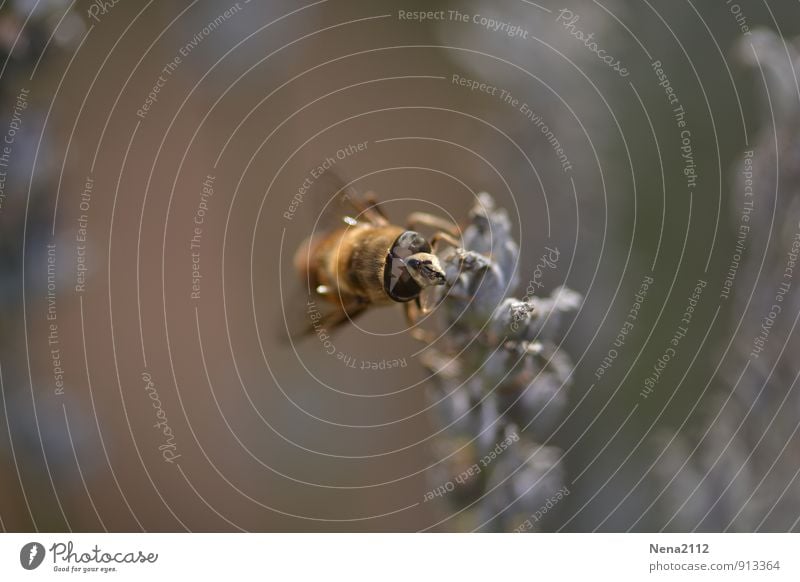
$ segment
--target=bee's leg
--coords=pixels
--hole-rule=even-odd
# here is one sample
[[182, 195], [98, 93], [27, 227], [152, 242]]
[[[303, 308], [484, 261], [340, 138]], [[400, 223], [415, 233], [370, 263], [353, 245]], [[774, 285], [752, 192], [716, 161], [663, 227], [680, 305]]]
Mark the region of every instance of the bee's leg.
[[436, 339], [434, 334], [428, 331], [416, 326], [416, 324], [422, 311], [419, 299], [407, 302], [404, 306], [406, 318], [410, 328], [410, 332], [413, 338], [425, 343], [432, 343]]
[[432, 249], [435, 255], [441, 242], [448, 244], [457, 249], [460, 248], [461, 244], [459, 240], [455, 237], [448, 233], [440, 230], [435, 233], [431, 238], [430, 242]]
[[[454, 238], [459, 236], [459, 230], [457, 225], [445, 219], [425, 212], [414, 212], [407, 217], [407, 227], [413, 229], [420, 226], [428, 227], [449, 235]], [[457, 243], [455, 246], [458, 247]]]

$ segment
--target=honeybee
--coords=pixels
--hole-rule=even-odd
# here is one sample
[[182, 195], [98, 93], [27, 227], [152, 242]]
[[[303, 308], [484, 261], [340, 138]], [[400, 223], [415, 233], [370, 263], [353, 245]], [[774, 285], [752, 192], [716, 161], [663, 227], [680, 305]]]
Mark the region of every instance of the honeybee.
[[[339, 226], [307, 238], [299, 247], [294, 256], [294, 267], [313, 296], [333, 307], [317, 324], [330, 330], [356, 317], [374, 306], [400, 304], [404, 305], [407, 322], [413, 327], [420, 315], [428, 312], [432, 305], [424, 299], [426, 291], [447, 285], [447, 277], [436, 253], [442, 242], [458, 248], [458, 228], [448, 221], [427, 213], [415, 212], [408, 216], [405, 227], [392, 224], [371, 192], [361, 196], [352, 189], [341, 190], [337, 195], [352, 211], [340, 216]], [[422, 226], [435, 231], [429, 242], [417, 229]], [[416, 328], [412, 333], [421, 340], [423, 332]]]

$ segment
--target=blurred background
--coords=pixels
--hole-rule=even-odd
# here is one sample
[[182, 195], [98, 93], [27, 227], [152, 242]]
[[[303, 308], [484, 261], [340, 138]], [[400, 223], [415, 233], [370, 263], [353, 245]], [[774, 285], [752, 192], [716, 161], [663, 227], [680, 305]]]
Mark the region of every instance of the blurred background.
[[[795, 2], [587, 1], [317, 2], [81, 2], [21, 0], [0, 6], [0, 130], [4, 140], [0, 157], [0, 522], [4, 531], [496, 531], [787, 531], [800, 529], [800, 449], [795, 327], [800, 308], [794, 273], [800, 217], [799, 62], [800, 6]], [[550, 456], [543, 466], [516, 478], [520, 490], [485, 517], [464, 518], [463, 505], [481, 506], [482, 493], [459, 504], [432, 492], [455, 475], [440, 472], [450, 457], [437, 448], [444, 402], [431, 396], [431, 374], [421, 362], [426, 346], [410, 337], [401, 309], [375, 309], [324, 340], [286, 341], [286, 329], [306, 316], [292, 268], [293, 252], [314, 228], [321, 198], [303, 190], [322, 166], [378, 196], [395, 223], [420, 210], [465, 223], [479, 191], [489, 192], [509, 216], [512, 237], [519, 242], [517, 298], [532, 280], [539, 298], [565, 285], [583, 298], [552, 342], [570, 363], [558, 386], [558, 413], [533, 431]], [[557, 248], [559, 261], [543, 270], [539, 259]]]

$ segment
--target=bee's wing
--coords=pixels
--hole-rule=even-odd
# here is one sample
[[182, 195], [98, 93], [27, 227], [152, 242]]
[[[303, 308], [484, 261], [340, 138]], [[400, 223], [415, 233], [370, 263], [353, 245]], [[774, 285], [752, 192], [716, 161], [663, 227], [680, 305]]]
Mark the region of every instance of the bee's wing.
[[331, 169], [325, 172], [311, 183], [306, 193], [306, 198], [309, 202], [310, 211], [308, 217], [310, 233], [316, 234], [360, 222], [367, 222], [376, 226], [387, 225], [388, 221], [374, 196], [370, 192], [364, 193], [359, 192], [352, 182], [345, 180], [342, 175]]
[[[293, 328], [289, 330], [289, 338], [294, 341], [300, 341], [312, 335], [318, 335], [322, 341], [335, 330], [353, 320], [366, 311], [368, 303], [353, 302], [339, 308], [328, 304], [321, 304], [316, 300], [303, 313], [303, 320], [297, 319]], [[301, 325], [301, 321], [306, 325]]]
[[356, 318], [366, 311], [368, 304], [364, 302], [353, 301], [337, 306], [322, 299], [318, 293], [312, 292], [304, 296], [299, 293], [295, 293], [285, 309], [285, 325], [278, 334], [281, 341], [301, 341], [307, 337], [317, 335], [323, 340], [339, 327]]

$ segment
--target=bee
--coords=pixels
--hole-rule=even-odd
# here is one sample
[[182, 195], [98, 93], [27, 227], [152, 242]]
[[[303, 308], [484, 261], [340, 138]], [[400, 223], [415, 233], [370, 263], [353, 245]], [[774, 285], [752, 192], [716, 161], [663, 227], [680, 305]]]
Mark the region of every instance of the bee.
[[[420, 316], [430, 310], [430, 302], [425, 302], [426, 291], [447, 285], [447, 277], [436, 253], [443, 242], [458, 248], [458, 228], [448, 221], [427, 213], [415, 212], [408, 216], [405, 227], [392, 224], [372, 192], [361, 196], [352, 189], [336, 193], [352, 211], [339, 217], [339, 226], [311, 236], [300, 245], [294, 256], [294, 267], [312, 295], [333, 308], [316, 324], [332, 329], [360, 315], [371, 307], [398, 304], [404, 305], [406, 318], [410, 326], [414, 327]], [[417, 229], [423, 227], [434, 229], [434, 233], [429, 241]], [[411, 332], [420, 339], [423, 331], [416, 329]]]

